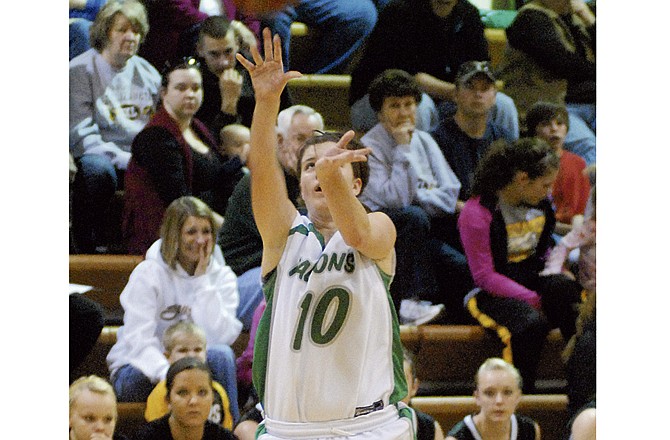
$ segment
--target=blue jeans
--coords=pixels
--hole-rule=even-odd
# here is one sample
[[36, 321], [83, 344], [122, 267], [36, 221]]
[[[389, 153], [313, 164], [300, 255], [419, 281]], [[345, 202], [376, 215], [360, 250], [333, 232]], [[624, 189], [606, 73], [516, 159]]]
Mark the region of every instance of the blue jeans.
[[[564, 142], [564, 149], [578, 155], [584, 159], [587, 165], [595, 164], [596, 160], [596, 135], [587, 122], [579, 116], [577, 112], [572, 111], [570, 105], [567, 105], [570, 126]], [[594, 112], [592, 122], [595, 128], [595, 114]]]
[[302, 73], [310, 74], [315, 73], [342, 73], [350, 60], [352, 55], [371, 32], [377, 21], [377, 9], [371, 0], [301, 0], [294, 6], [289, 6], [263, 20], [263, 27], [267, 26], [281, 37], [284, 69], [289, 69], [290, 27], [295, 20], [303, 23], [319, 34], [319, 40], [316, 45], [319, 49], [302, 69]]
[[396, 272], [390, 290], [393, 301], [398, 312], [402, 299], [409, 299], [432, 300], [438, 292], [438, 288], [431, 257], [426, 249], [430, 231], [430, 219], [425, 210], [418, 206], [412, 205], [405, 207], [384, 209], [380, 210], [387, 214], [394, 224], [397, 231], [397, 237], [395, 245], [396, 255]]
[[263, 298], [263, 294], [261, 280], [261, 267], [256, 267], [249, 270], [237, 277], [238, 288], [240, 299], [239, 305], [237, 311], [237, 317], [243, 324], [242, 332], [250, 332], [253, 315], [256, 308]]
[[[416, 124], [417, 129], [430, 132], [436, 129], [441, 119], [447, 115], [452, 114], [456, 111], [456, 104], [450, 101], [442, 101], [438, 107], [432, 98], [427, 93], [422, 93], [422, 97], [417, 107]], [[519, 137], [518, 113], [512, 98], [498, 91], [495, 105], [491, 111], [491, 117], [496, 125], [504, 129], [515, 137]], [[351, 118], [352, 128], [359, 132], [368, 132], [378, 121], [377, 115], [369, 103], [369, 97], [367, 94], [351, 105]]]
[[72, 60], [73, 58], [90, 49], [89, 36], [89, 30], [92, 24], [92, 22], [83, 18], [73, 18], [69, 24], [69, 60]]
[[[213, 380], [220, 383], [227, 393], [230, 401], [231, 414], [236, 423], [240, 416], [237, 398], [237, 385], [235, 355], [231, 347], [224, 345], [214, 345], [207, 348], [207, 362], [212, 372]], [[118, 370], [112, 379], [112, 383], [119, 402], [145, 402], [155, 386], [139, 369], [127, 363]]]
[[103, 244], [105, 225], [107, 220], [106, 213], [112, 198], [116, 190], [123, 186], [123, 171], [115, 168], [107, 157], [100, 155], [89, 154], [76, 159], [77, 173], [73, 185], [73, 211], [72, 228], [74, 240], [78, 253], [94, 253], [96, 245]]

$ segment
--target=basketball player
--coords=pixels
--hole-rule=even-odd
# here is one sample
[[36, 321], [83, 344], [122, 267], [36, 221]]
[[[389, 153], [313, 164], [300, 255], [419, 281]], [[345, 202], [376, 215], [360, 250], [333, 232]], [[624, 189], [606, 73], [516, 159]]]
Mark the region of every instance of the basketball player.
[[289, 79], [301, 76], [298, 72], [282, 70], [280, 37], [272, 39], [268, 28], [263, 32], [265, 59], [252, 47], [253, 63], [238, 54], [238, 60], [249, 71], [254, 88], [256, 103], [251, 130], [251, 147], [247, 164], [251, 172], [252, 209], [263, 243], [262, 273], [267, 306], [258, 327], [253, 367], [254, 383], [264, 410], [265, 418], [259, 429], [258, 440], [311, 439], [355, 439], [414, 440], [411, 409], [400, 402], [407, 392], [397, 317], [388, 291], [395, 269], [394, 245], [396, 233], [390, 218], [381, 212], [368, 213], [356, 197], [363, 190], [368, 177], [367, 158], [369, 151], [353, 141], [354, 131], [341, 136], [328, 133], [308, 139], [297, 157], [301, 193], [308, 215], [302, 217], [288, 198], [284, 178], [275, 153], [277, 138], [274, 128], [282, 91]]

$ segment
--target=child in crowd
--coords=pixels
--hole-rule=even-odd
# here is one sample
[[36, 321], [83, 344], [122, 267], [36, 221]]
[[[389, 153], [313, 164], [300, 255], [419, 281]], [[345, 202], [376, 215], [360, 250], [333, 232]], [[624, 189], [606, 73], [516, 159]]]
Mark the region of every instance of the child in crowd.
[[548, 102], [537, 102], [528, 111], [526, 120], [530, 136], [535, 136], [544, 140], [552, 147], [560, 159], [559, 171], [552, 188], [552, 197], [556, 212], [556, 233], [564, 235], [571, 230], [573, 226], [581, 223], [589, 195], [590, 187], [588, 178], [584, 173], [586, 166], [585, 160], [576, 154], [565, 150], [564, 145], [569, 126], [568, 112], [565, 106]]
[[514, 413], [521, 399], [522, 391], [522, 381], [521, 376], [516, 368], [502, 359], [498, 358], [489, 358], [480, 367], [475, 376], [476, 388], [474, 392], [475, 401], [480, 411], [473, 415], [468, 415], [450, 430], [445, 440], [469, 440], [473, 439], [490, 440], [500, 438], [522, 440], [531, 440], [540, 439], [540, 429], [538, 424], [530, 418]]
[[[163, 344], [165, 348], [165, 355], [171, 365], [180, 359], [187, 357], [194, 357], [206, 363], [206, 337], [203, 330], [192, 322], [180, 321], [167, 328], [163, 337]], [[230, 403], [227, 393], [218, 382], [213, 381], [213, 401], [208, 420], [214, 423], [219, 424], [228, 430], [232, 430], [233, 421], [230, 409]], [[163, 417], [169, 412], [168, 404], [166, 400], [166, 383], [163, 379], [156, 386], [147, 399], [147, 404], [145, 412], [145, 420], [150, 421]]]
[[[414, 409], [417, 419], [416, 423], [417, 435], [416, 440], [444, 440], [444, 435], [441, 426], [432, 416], [416, 409]], [[416, 394], [419, 388], [420, 382], [417, 376], [415, 367], [414, 356], [410, 351], [403, 347], [403, 362], [405, 377], [407, 382], [408, 394], [402, 401], [409, 406], [411, 406], [411, 400]]]
[[591, 186], [589, 201], [585, 213], [585, 220], [566, 235], [562, 239], [553, 249], [540, 275], [547, 275], [563, 273], [574, 279], [574, 275], [563, 266], [572, 250], [579, 249], [578, 268], [578, 280], [585, 291], [595, 291], [596, 285], [596, 165], [591, 165], [585, 171]]
[[126, 437], [114, 433], [118, 417], [116, 396], [112, 387], [107, 381], [95, 375], [80, 377], [70, 385], [69, 392], [69, 440], [126, 440]]
[[[240, 124], [230, 124], [223, 127], [220, 131], [220, 143], [218, 146], [219, 153], [224, 157], [231, 157], [238, 156], [243, 164], [246, 164], [246, 162], [250, 147], [250, 129], [244, 125]], [[249, 171], [245, 168], [244, 168], [245, 172]]]

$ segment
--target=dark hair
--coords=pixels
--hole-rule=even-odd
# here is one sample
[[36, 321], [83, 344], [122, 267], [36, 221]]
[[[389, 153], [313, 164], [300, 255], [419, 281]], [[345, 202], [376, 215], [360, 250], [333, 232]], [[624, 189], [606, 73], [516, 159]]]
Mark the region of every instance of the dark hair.
[[175, 61], [167, 61], [161, 73], [161, 87], [167, 88], [169, 82], [169, 78], [171, 73], [177, 70], [188, 69], [195, 69], [202, 74], [199, 61], [193, 57], [185, 57]]
[[556, 170], [559, 166], [559, 158], [553, 149], [545, 141], [538, 138], [522, 138], [510, 144], [503, 139], [493, 142], [477, 166], [471, 191], [472, 195], [493, 196], [500, 190], [512, 182], [517, 172], [525, 172], [531, 180], [544, 175], [550, 170]]
[[420, 88], [414, 77], [405, 71], [397, 69], [388, 69], [384, 71], [373, 80], [368, 88], [369, 100], [371, 106], [375, 112], [379, 113], [386, 97], [401, 97], [410, 96], [414, 97], [417, 104], [421, 101], [422, 93]]
[[204, 35], [216, 39], [225, 38], [231, 27], [231, 22], [224, 16], [217, 15], [207, 17], [202, 23], [199, 32], [198, 42], [202, 43]]
[[[301, 169], [302, 159], [308, 146], [331, 142], [337, 143], [345, 133], [338, 132], [321, 132], [317, 131], [311, 138], [307, 139], [298, 152], [297, 171], [297, 176], [300, 180], [302, 170]], [[361, 191], [362, 192], [367, 184], [369, 179], [369, 166], [367, 161], [362, 162], [351, 162], [354, 178], [360, 178], [362, 182]], [[347, 145], [346, 149], [351, 150], [356, 150], [366, 148], [358, 140], [352, 139]]]
[[166, 398], [169, 400], [172, 387], [175, 379], [178, 374], [186, 370], [192, 370], [190, 369], [205, 371], [208, 375], [210, 384], [211, 386], [213, 380], [211, 371], [207, 365], [207, 364], [196, 358], [192, 357], [185, 357], [174, 362], [169, 368], [166, 375]]
[[526, 115], [526, 125], [529, 136], [535, 136], [536, 134], [537, 126], [542, 123], [547, 123], [554, 119], [556, 119], [566, 124], [567, 129], [569, 129], [569, 118], [567, 110], [564, 105], [549, 102], [539, 101], [531, 106]]

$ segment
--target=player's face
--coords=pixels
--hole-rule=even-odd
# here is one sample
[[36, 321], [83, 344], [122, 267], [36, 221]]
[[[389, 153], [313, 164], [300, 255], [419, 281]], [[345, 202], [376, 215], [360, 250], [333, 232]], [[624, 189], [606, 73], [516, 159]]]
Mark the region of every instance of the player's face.
[[495, 104], [496, 94], [496, 88], [494, 83], [488, 79], [478, 77], [474, 77], [469, 81], [457, 87], [455, 99], [459, 111], [468, 116], [474, 116], [487, 115]]
[[73, 440], [89, 440], [94, 434], [103, 435], [111, 438], [114, 432], [117, 419], [116, 403], [114, 399], [111, 395], [92, 392], [87, 389], [83, 389], [77, 397], [70, 410], [69, 422], [70, 432], [70, 438]]
[[108, 55], [109, 59], [113, 60], [115, 65], [124, 66], [127, 60], [137, 53], [140, 41], [140, 34], [139, 29], [134, 28], [132, 24], [125, 15], [121, 13], [117, 13], [109, 30], [107, 44], [103, 50], [103, 53]]
[[385, 127], [385, 128], [391, 132], [392, 128], [407, 124], [414, 128], [416, 124], [416, 118], [417, 106], [416, 99], [412, 96], [406, 96], [402, 97], [385, 97], [378, 116], [380, 121]]
[[204, 35], [198, 46], [198, 54], [204, 59], [208, 69], [217, 76], [220, 76], [225, 70], [234, 68], [237, 62], [235, 57], [239, 50], [239, 47], [235, 38], [234, 32], [231, 27], [224, 38], [215, 38]]
[[476, 402], [485, 418], [495, 422], [507, 421], [514, 412], [521, 398], [521, 391], [515, 378], [510, 372], [503, 370], [490, 370], [482, 373], [479, 377], [478, 386], [474, 394]]
[[283, 167], [297, 175], [297, 157], [299, 150], [303, 145], [305, 141], [313, 136], [315, 130], [322, 129], [317, 119], [311, 115], [307, 115], [303, 113], [295, 113], [292, 119], [285, 136], [280, 135], [278, 145], [278, 157], [279, 161]]
[[[312, 145], [306, 148], [301, 161], [301, 175], [300, 180], [301, 194], [309, 212], [313, 213], [320, 209], [328, 209], [327, 205], [316, 174], [315, 165], [318, 159], [323, 156], [326, 151], [336, 145], [334, 142], [326, 142], [321, 144]], [[352, 188], [356, 187], [354, 180], [353, 169], [350, 163], [341, 167], [345, 180], [352, 182]]]
[[568, 130], [566, 122], [561, 118], [554, 118], [548, 121], [543, 121], [538, 124], [536, 128], [536, 136], [546, 141], [552, 147], [557, 150], [563, 147], [566, 135]]
[[188, 267], [192, 264], [197, 264], [200, 258], [200, 251], [201, 247], [205, 249], [205, 255], [213, 245], [213, 238], [212, 227], [209, 219], [193, 216], [189, 216], [184, 223], [181, 230], [180, 235], [178, 254], [178, 260], [183, 267]]
[[171, 412], [170, 418], [179, 425], [185, 427], [195, 427], [204, 424], [208, 417], [213, 400], [213, 393], [208, 373], [204, 371], [196, 369], [188, 369], [181, 372], [176, 375], [170, 393], [168, 397], [168, 401]]
[[178, 332], [173, 335], [173, 343], [174, 345], [172, 350], [167, 357], [170, 365], [180, 359], [187, 357], [194, 357], [206, 363], [206, 350], [205, 345], [198, 335], [184, 332]]
[[203, 100], [202, 79], [200, 72], [194, 68], [176, 69], [169, 73], [169, 79], [167, 87], [163, 88], [161, 94], [164, 105], [170, 114], [180, 120], [185, 120], [193, 117], [200, 107]]

